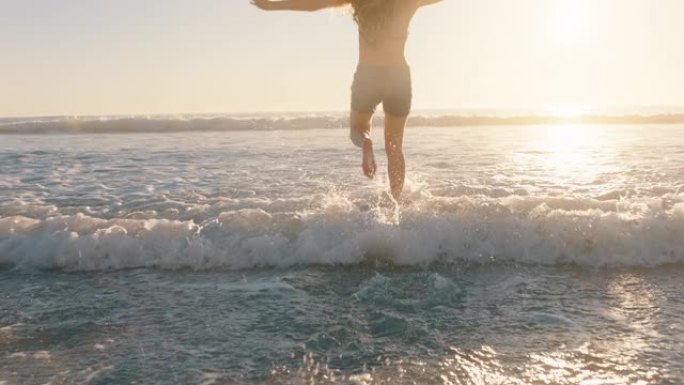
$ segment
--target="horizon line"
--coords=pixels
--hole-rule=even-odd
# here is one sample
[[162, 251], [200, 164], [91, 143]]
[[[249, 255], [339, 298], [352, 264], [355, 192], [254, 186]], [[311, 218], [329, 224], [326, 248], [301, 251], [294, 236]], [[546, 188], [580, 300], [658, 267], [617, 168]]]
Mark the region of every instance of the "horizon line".
[[[662, 106], [654, 105], [611, 107], [596, 109], [587, 108], [571, 114], [558, 113], [548, 108], [544, 109], [509, 107], [493, 107], [415, 108], [408, 117], [424, 114], [432, 114], [439, 113], [443, 116], [516, 118], [525, 117], [569, 118], [608, 117], [627, 117], [632, 116], [636, 117], [672, 115], [684, 115], [684, 105], [666, 105]], [[347, 114], [349, 109], [321, 109], [319, 110], [284, 110], [229, 112], [174, 112], [128, 113], [116, 113], [52, 114], [0, 115], [0, 121], [7, 121], [25, 119], [42, 119], [50, 118], [54, 119], [111, 118], [169, 117], [189, 117], [193, 116], [214, 117], [240, 117], [280, 115], [327, 114]]]

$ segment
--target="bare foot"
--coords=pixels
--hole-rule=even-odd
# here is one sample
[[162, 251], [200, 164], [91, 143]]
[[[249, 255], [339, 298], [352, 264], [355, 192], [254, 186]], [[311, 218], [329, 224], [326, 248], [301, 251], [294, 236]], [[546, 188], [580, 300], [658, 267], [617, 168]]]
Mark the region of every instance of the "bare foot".
[[369, 178], [374, 178], [376, 171], [376, 164], [374, 159], [373, 146], [372, 141], [367, 138], [363, 140], [362, 153], [362, 166], [364, 175]]

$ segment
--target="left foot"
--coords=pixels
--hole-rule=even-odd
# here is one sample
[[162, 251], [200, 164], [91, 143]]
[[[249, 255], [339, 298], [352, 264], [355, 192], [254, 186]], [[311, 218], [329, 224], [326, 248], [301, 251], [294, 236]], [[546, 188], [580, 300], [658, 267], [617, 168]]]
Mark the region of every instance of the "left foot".
[[362, 150], [362, 166], [364, 175], [369, 178], [373, 179], [377, 168], [375, 163], [373, 149], [373, 145], [371, 140], [366, 138], [363, 143]]

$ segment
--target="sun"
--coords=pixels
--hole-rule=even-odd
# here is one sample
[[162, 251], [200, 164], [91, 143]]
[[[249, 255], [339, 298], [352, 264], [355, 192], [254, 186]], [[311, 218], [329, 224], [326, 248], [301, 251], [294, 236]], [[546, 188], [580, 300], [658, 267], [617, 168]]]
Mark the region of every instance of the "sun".
[[549, 28], [550, 34], [555, 42], [565, 44], [576, 44], [587, 40], [593, 32], [593, 6], [591, 1], [581, 0], [556, 0], [552, 6], [552, 11]]

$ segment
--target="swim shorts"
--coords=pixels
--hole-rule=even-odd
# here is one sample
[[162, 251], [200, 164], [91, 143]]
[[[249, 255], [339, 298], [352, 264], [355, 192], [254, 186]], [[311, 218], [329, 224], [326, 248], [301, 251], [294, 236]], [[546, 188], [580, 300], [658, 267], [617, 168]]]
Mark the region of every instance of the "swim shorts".
[[351, 88], [352, 92], [351, 105], [352, 110], [361, 113], [373, 113], [382, 101], [384, 112], [390, 115], [400, 117], [408, 116], [411, 108], [412, 97], [411, 76], [410, 66], [381, 66], [359, 65], [354, 76], [354, 80]]

